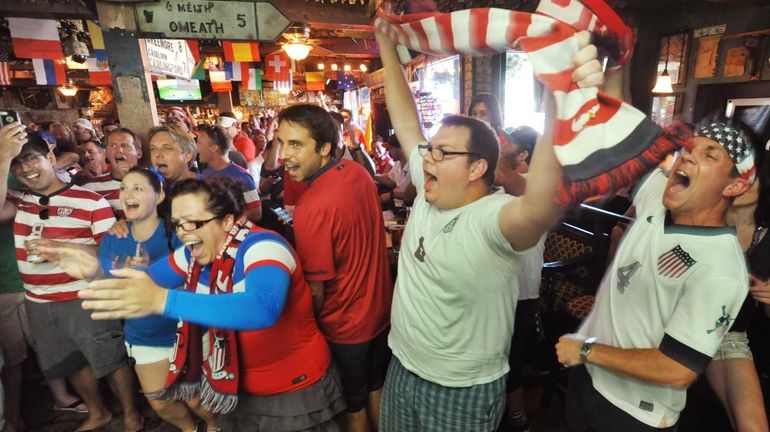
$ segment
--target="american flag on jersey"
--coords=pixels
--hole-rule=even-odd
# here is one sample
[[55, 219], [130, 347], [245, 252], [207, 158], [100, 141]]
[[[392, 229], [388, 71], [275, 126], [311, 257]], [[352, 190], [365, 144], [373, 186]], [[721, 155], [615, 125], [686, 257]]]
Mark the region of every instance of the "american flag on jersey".
[[680, 245], [678, 245], [659, 257], [657, 264], [658, 272], [660, 276], [671, 278], [678, 278], [684, 274], [688, 269], [698, 262], [692, 258], [686, 251], [682, 249]]
[[[77, 291], [87, 286], [87, 281], [74, 279], [67, 275], [59, 265], [53, 262], [31, 263], [27, 261], [27, 252], [24, 243], [34, 224], [44, 223], [42, 237], [84, 245], [96, 245], [104, 234], [115, 222], [114, 214], [108, 203], [97, 194], [77, 186], [71, 186], [50, 197], [47, 206], [40, 204], [40, 196], [27, 192], [9, 191], [8, 198], [17, 208], [13, 229], [17, 263], [22, 281], [26, 290], [26, 298], [35, 302], [53, 302], [77, 300]], [[47, 207], [51, 218], [44, 220], [39, 216], [42, 209]]]
[[494, 8], [475, 8], [448, 13], [426, 12], [402, 15], [387, 14], [380, 10], [375, 25], [392, 39], [408, 48], [426, 53], [480, 55], [516, 49], [527, 53], [539, 80], [553, 92], [556, 100], [557, 119], [554, 128], [554, 148], [558, 159], [564, 168], [565, 180], [559, 193], [562, 203], [579, 202], [590, 196], [601, 195], [631, 184], [679, 146], [687, 135], [679, 124], [672, 132], [661, 136], [661, 130], [642, 113], [631, 106], [599, 92], [597, 88], [578, 88], [571, 78], [571, 60], [579, 48], [576, 33], [581, 30], [591, 31], [597, 39], [611, 41], [612, 63], [619, 65], [630, 59], [633, 48], [633, 33], [602, 0], [541, 0], [535, 14]]

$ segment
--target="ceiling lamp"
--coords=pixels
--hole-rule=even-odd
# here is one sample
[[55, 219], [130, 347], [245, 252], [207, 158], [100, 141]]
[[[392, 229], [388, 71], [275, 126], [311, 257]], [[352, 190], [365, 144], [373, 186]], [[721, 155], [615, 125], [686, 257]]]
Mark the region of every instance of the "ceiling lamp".
[[325, 67], [324, 63], [318, 63], [317, 68], [318, 66], [318, 70], [324, 70], [325, 68]]
[[75, 95], [78, 91], [78, 89], [73, 83], [72, 79], [69, 79], [68, 83], [65, 85], [59, 87], [58, 90], [62, 95], [62, 96], [69, 97], [75, 96]]
[[333, 71], [337, 71], [338, 69], [338, 65], [336, 63], [332, 63], [331, 66], [331, 70]]
[[367, 65], [362, 63], [359, 67], [360, 71], [363, 72], [367, 72], [368, 68], [369, 67], [365, 66]]
[[301, 60], [305, 59], [308, 55], [312, 47], [309, 45], [301, 43], [288, 43], [281, 46], [291, 60]]
[[660, 94], [673, 93], [672, 81], [667, 68], [668, 62], [670, 42], [671, 42], [671, 37], [669, 36], [666, 42], [666, 55], [664, 69], [661, 75], [658, 77], [654, 87], [651, 92], [655, 94]]
[[350, 72], [352, 70], [351, 65], [347, 64], [345, 64], [343, 68], [345, 72]]

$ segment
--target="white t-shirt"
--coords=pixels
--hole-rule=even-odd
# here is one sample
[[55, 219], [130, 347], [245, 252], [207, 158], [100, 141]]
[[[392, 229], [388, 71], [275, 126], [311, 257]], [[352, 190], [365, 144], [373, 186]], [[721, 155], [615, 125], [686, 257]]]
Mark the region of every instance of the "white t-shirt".
[[[638, 218], [625, 235], [598, 291], [595, 307], [578, 332], [585, 336], [596, 336], [600, 343], [622, 348], [659, 348], [662, 352], [698, 373], [704, 370], [739, 311], [748, 291], [748, 274], [743, 255], [733, 227], [705, 227], [674, 225], [660, 199], [667, 180], [660, 170], [656, 170], [643, 183], [634, 198]], [[654, 427], [667, 427], [675, 424], [686, 402], [686, 390], [640, 381], [588, 363], [587, 367], [595, 389], [609, 401], [641, 422]]]
[[500, 230], [498, 219], [501, 209], [515, 198], [499, 190], [460, 208], [442, 211], [425, 201], [423, 183], [422, 158], [415, 149], [410, 158], [410, 169], [418, 194], [402, 240], [396, 284], [392, 307], [389, 344], [396, 356], [406, 368], [424, 379], [448, 387], [462, 387], [491, 382], [505, 375], [509, 368], [507, 359], [513, 327], [515, 308], [518, 296], [518, 283], [516, 277], [520, 268], [522, 254], [514, 251]]
[[544, 260], [545, 241], [547, 234], [546, 232], [540, 239], [537, 244], [527, 251], [523, 256], [523, 260], [522, 267], [518, 276], [519, 290], [518, 300], [530, 300], [539, 298], [539, 294], [541, 282], [541, 277]]

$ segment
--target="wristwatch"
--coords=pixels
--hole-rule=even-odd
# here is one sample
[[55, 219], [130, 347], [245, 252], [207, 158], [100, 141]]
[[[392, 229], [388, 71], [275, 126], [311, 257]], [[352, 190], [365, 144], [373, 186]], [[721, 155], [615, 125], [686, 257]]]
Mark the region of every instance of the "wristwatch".
[[597, 337], [590, 337], [584, 341], [581, 347], [580, 346], [579, 354], [582, 365], [583, 364], [587, 363], [588, 359], [587, 358], [590, 353], [592, 349], [593, 344], [597, 341]]

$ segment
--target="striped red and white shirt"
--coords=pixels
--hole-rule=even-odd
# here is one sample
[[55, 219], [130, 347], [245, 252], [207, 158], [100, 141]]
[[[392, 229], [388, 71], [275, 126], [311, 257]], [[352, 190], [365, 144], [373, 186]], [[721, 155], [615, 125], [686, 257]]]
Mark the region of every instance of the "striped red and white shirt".
[[121, 207], [119, 197], [121, 181], [114, 179], [110, 173], [109, 173], [89, 179], [86, 183], [81, 186], [84, 188], [96, 192], [107, 200], [113, 209], [118, 219], [124, 219], [125, 215]]
[[40, 204], [41, 196], [27, 191], [9, 191], [7, 199], [17, 207], [14, 226], [14, 237], [18, 267], [26, 292], [27, 299], [37, 302], [55, 302], [68, 301], [77, 299], [77, 291], [86, 287], [88, 282], [84, 280], [78, 280], [67, 275], [59, 265], [51, 262], [31, 263], [27, 262], [27, 253], [24, 243], [35, 224], [44, 224], [41, 237], [85, 245], [96, 245], [104, 234], [115, 222], [114, 214], [108, 202], [96, 193], [74, 185], [67, 186], [49, 197], [48, 209], [50, 217], [44, 221], [38, 214], [46, 207]]

